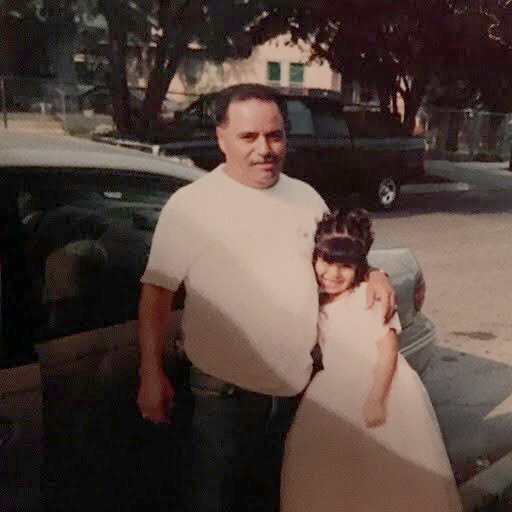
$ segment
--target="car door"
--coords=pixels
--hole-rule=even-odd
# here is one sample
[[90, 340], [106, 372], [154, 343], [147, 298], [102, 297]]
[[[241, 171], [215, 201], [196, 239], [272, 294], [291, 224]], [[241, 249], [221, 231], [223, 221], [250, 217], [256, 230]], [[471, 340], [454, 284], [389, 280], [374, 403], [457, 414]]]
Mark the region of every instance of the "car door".
[[0, 465], [1, 469], [0, 488], [0, 510], [7, 512], [15, 512], [20, 510], [33, 511], [39, 511], [41, 504], [40, 474], [43, 454], [42, 443], [42, 406], [41, 383], [39, 365], [35, 362], [31, 363], [27, 362], [5, 367], [0, 369]]
[[351, 193], [357, 189], [357, 181], [359, 177], [355, 167], [353, 144], [344, 115], [342, 103], [326, 98], [317, 98], [311, 101], [311, 106], [315, 131], [320, 152], [318, 163], [322, 170], [323, 180], [323, 189], [325, 197], [334, 201]]
[[288, 122], [288, 138], [287, 157], [284, 170], [287, 175], [305, 181], [314, 187], [317, 191], [322, 192], [323, 188], [323, 171], [319, 161], [322, 157], [317, 138], [313, 118], [313, 114], [310, 103], [306, 97], [286, 97], [286, 103]]
[[40, 476], [43, 454], [42, 415], [42, 393], [40, 368], [30, 343], [30, 331], [27, 327], [27, 319], [31, 317], [30, 306], [30, 293], [31, 283], [26, 270], [21, 227], [16, 214], [16, 198], [13, 190], [3, 176], [0, 186], [0, 366], [0, 510], [8, 512], [23, 511], [39, 511], [41, 502]]
[[[27, 259], [27, 272], [31, 277], [32, 289], [26, 293], [25, 302], [32, 304], [24, 324], [29, 325], [30, 341], [38, 356], [43, 395], [44, 453], [41, 476], [42, 499], [50, 511], [133, 510], [158, 503], [172, 508], [174, 473], [172, 455], [175, 451], [174, 430], [149, 425], [141, 419], [136, 407], [137, 363], [136, 315], [140, 276], [144, 270], [158, 213], [169, 195], [185, 182], [181, 180], [130, 173], [81, 169], [34, 169], [13, 180], [12, 187], [16, 194], [17, 211], [23, 230], [23, 246]], [[175, 334], [169, 333], [169, 346]]]
[[380, 112], [364, 111], [347, 112], [347, 118], [353, 134], [355, 166], [364, 177], [367, 183], [374, 182], [382, 175], [400, 175], [402, 149], [405, 145], [406, 137], [401, 139], [404, 134], [404, 130], [396, 127], [397, 121], [390, 116]]
[[343, 117], [341, 105], [334, 101], [323, 98], [291, 97], [286, 99], [289, 124], [288, 157], [285, 171], [290, 175], [308, 182], [327, 199], [334, 198], [341, 193], [350, 192], [352, 173], [352, 145], [347, 126]]

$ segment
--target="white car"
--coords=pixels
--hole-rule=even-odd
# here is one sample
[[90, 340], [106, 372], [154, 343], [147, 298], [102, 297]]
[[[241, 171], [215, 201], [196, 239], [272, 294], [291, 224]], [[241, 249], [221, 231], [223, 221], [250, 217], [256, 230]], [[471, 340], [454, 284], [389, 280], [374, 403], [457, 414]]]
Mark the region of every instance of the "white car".
[[[0, 510], [7, 512], [40, 510], [57, 511], [139, 510], [148, 505], [167, 510], [173, 509], [173, 456], [179, 436], [179, 425], [172, 428], [151, 425], [141, 420], [136, 407], [137, 369], [136, 311], [140, 277], [146, 263], [156, 219], [165, 201], [177, 188], [202, 176], [205, 172], [183, 161], [68, 137], [4, 133], [0, 133], [1, 242], [0, 247], [1, 294], [0, 357]], [[400, 349], [419, 373], [427, 366], [435, 338], [434, 326], [420, 313], [425, 287], [419, 265], [408, 248], [378, 246], [371, 252], [371, 263], [388, 271], [399, 294], [399, 313], [404, 329], [400, 337]]]

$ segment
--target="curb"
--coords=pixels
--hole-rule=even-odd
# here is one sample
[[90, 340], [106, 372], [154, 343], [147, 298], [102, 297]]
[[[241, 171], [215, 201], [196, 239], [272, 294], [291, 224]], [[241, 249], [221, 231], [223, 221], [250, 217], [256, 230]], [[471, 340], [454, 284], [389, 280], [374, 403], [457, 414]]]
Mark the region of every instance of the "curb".
[[494, 503], [505, 490], [512, 482], [512, 452], [509, 453], [467, 481], [462, 484], [459, 488], [465, 511], [470, 512], [477, 510], [481, 507]]
[[451, 183], [438, 183], [416, 184], [403, 185], [400, 189], [402, 194], [434, 193], [443, 192], [452, 192], [467, 191], [474, 190], [475, 187], [467, 183], [461, 182], [455, 183], [449, 182]]

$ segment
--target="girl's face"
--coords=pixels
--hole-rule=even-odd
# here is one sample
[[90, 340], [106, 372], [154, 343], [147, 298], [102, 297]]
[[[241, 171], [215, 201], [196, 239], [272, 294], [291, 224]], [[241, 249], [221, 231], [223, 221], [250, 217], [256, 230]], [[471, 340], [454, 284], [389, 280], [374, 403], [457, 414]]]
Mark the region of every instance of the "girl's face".
[[352, 265], [336, 263], [329, 263], [319, 257], [315, 262], [314, 266], [318, 282], [322, 291], [330, 295], [338, 295], [346, 291], [352, 287], [357, 269]]

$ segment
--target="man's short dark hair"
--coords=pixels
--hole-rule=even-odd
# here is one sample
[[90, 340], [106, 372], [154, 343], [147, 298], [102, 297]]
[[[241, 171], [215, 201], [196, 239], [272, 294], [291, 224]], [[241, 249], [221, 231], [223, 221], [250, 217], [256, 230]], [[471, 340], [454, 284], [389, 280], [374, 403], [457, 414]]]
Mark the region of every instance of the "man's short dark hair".
[[216, 125], [219, 126], [226, 123], [228, 110], [231, 103], [255, 99], [263, 101], [275, 103], [279, 109], [286, 127], [288, 125], [284, 97], [274, 88], [259, 84], [245, 83], [231, 86], [220, 91], [215, 97], [215, 115]]

